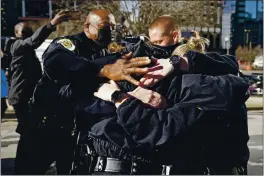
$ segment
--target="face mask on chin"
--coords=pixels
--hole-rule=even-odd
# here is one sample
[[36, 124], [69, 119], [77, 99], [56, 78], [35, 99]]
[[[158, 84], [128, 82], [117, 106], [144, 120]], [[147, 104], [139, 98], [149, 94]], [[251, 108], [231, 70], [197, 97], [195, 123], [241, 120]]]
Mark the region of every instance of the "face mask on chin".
[[111, 36], [112, 38], [111, 29], [109, 28], [102, 28], [104, 29], [99, 29], [98, 32], [98, 39], [95, 40], [96, 43], [102, 47], [106, 48], [111, 42]]

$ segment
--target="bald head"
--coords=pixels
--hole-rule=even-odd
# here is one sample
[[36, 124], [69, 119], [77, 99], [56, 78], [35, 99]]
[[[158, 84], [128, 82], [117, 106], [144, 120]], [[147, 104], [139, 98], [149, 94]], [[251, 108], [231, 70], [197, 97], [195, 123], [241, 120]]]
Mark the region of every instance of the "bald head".
[[25, 24], [24, 22], [19, 22], [21, 23], [16, 24], [14, 28], [15, 32], [21, 29], [21, 27], [22, 29]]
[[24, 22], [19, 22], [21, 23], [16, 24], [14, 28], [14, 32], [16, 37], [21, 38], [25, 38], [30, 37], [33, 33], [32, 29], [28, 24]]
[[174, 31], [176, 31], [180, 30], [179, 25], [177, 23], [177, 19], [175, 17], [168, 15], [165, 15], [161, 16], [156, 19], [151, 23], [149, 27], [149, 31], [154, 29], [158, 29], [165, 35], [166, 35]]
[[163, 46], [169, 45], [177, 43], [180, 37], [180, 28], [175, 17], [168, 15], [164, 15], [159, 17], [152, 22], [149, 27], [149, 31], [150, 41], [154, 43], [155, 44]]
[[90, 24], [97, 25], [101, 23], [109, 23], [107, 22], [115, 24], [115, 19], [112, 13], [107, 10], [103, 9], [96, 9], [98, 10], [94, 10], [89, 13], [86, 19], [86, 22], [84, 23]]
[[84, 24], [84, 31], [87, 37], [97, 42], [98, 43], [100, 43], [100, 45], [106, 47], [111, 41], [111, 30], [114, 29], [114, 28], [116, 24], [115, 19], [112, 13], [107, 10], [103, 9], [96, 9], [98, 10], [94, 10], [89, 13]]

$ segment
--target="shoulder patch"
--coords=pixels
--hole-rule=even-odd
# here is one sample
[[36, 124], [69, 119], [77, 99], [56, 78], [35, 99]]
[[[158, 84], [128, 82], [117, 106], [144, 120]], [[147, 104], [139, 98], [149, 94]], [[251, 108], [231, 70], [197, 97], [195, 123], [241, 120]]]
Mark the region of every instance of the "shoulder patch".
[[70, 39], [61, 39], [56, 42], [62, 45], [62, 46], [71, 51], [74, 51], [75, 47], [75, 46]]

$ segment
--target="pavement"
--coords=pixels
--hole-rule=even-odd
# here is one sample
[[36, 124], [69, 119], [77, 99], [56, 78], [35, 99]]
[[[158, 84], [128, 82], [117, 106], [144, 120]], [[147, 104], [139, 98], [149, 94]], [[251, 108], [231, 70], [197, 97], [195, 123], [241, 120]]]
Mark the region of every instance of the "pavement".
[[263, 74], [263, 70], [261, 69], [259, 70], [239, 70], [244, 74], [250, 74], [248, 75], [253, 74]]
[[[248, 174], [251, 175], [263, 175], [263, 128], [263, 111], [249, 111], [248, 114], [248, 122], [250, 139], [248, 143], [248, 144], [250, 151], [250, 158], [248, 164]], [[19, 139], [19, 134], [16, 133], [15, 130], [17, 123], [16, 121], [8, 120], [4, 121], [2, 121], [1, 126], [1, 174], [5, 175], [12, 174], [13, 170], [14, 163], [14, 159], [16, 154], [16, 151], [17, 143]]]
[[261, 96], [252, 96], [247, 100], [246, 105], [248, 110], [263, 110], [263, 97]]
[[248, 127], [250, 138], [248, 144], [250, 151], [250, 158], [248, 164], [248, 175], [263, 175], [263, 111], [254, 111], [248, 113], [248, 123], [249, 129]]

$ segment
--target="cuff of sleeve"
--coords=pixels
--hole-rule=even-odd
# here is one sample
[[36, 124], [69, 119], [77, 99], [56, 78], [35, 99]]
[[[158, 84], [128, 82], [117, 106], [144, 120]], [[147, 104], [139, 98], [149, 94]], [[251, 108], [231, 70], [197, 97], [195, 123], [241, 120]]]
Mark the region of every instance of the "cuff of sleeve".
[[47, 28], [53, 30], [51, 31], [56, 31], [56, 25], [51, 25], [53, 24], [49, 23], [45, 26], [47, 26]]
[[[117, 113], [124, 107], [125, 107], [130, 104], [133, 99], [136, 99], [134, 97], [130, 97], [125, 101], [116, 109]], [[138, 101], [140, 101], [139, 99]]]
[[170, 58], [170, 63], [174, 66], [174, 70], [180, 70], [180, 62], [181, 58], [179, 56], [175, 55]]
[[118, 52], [118, 54], [114, 54], [100, 58], [94, 61], [94, 65], [97, 72], [99, 75], [100, 70], [106, 65], [109, 64], [113, 64], [117, 59], [121, 58], [121, 56]]

